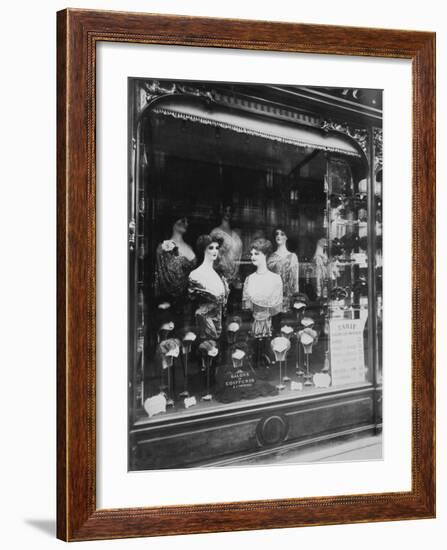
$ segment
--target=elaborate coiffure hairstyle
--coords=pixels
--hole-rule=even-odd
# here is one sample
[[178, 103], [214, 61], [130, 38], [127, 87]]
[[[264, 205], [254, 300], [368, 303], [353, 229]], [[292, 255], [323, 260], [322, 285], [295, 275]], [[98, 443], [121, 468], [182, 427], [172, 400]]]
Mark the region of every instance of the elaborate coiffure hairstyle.
[[179, 220], [185, 218], [189, 218], [189, 215], [185, 208], [175, 206], [170, 208], [164, 209], [161, 213], [161, 222], [160, 226], [162, 239], [168, 239], [171, 237], [175, 223]]
[[224, 210], [229, 206], [231, 210], [234, 215], [235, 207], [234, 205], [230, 199], [224, 199], [214, 204], [213, 211], [213, 216], [215, 219], [215, 223], [219, 224], [222, 220]]
[[292, 251], [296, 251], [297, 249], [297, 243], [296, 236], [293, 235], [291, 230], [287, 227], [284, 225], [278, 224], [274, 229], [272, 234], [273, 236], [273, 242], [276, 242], [276, 235], [277, 231], [279, 231], [283, 232], [286, 236], [288, 245], [288, 249]]
[[250, 250], [254, 249], [258, 251], [263, 253], [267, 257], [271, 255], [273, 251], [273, 247], [271, 242], [268, 240], [264, 238], [258, 238], [253, 241], [250, 245]]
[[220, 247], [223, 241], [216, 237], [208, 235], [209, 234], [205, 234], [199, 236], [196, 242], [196, 249], [199, 263], [203, 261], [204, 256], [206, 248], [212, 243], [217, 243]]
[[283, 232], [286, 236], [287, 238], [288, 236], [288, 232], [285, 226], [281, 225], [277, 225], [274, 229], [272, 233], [274, 240], [276, 236], [276, 233], [279, 231]]

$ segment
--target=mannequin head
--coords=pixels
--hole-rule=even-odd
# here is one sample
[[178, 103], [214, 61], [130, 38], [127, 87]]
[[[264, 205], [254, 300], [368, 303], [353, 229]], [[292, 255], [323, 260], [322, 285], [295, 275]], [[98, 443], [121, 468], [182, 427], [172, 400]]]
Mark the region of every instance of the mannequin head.
[[326, 255], [327, 242], [327, 238], [321, 238], [317, 241], [316, 245], [316, 249], [315, 252], [314, 257], [319, 256]]
[[188, 230], [189, 222], [189, 216], [187, 210], [182, 207], [172, 206], [164, 210], [160, 214], [160, 223], [159, 228], [161, 231], [161, 235], [162, 239], [170, 239], [174, 236], [180, 237], [184, 237]]
[[282, 226], [278, 226], [274, 229], [273, 233], [274, 241], [277, 247], [281, 246], [286, 245], [288, 239], [286, 229]]
[[260, 238], [252, 242], [250, 246], [250, 257], [252, 262], [257, 268], [265, 266], [267, 258], [272, 254], [273, 248], [271, 243], [268, 239]]
[[174, 220], [172, 227], [172, 232], [174, 233], [178, 233], [182, 235], [184, 235], [188, 228], [189, 222], [188, 217], [184, 216]]
[[217, 239], [208, 235], [201, 235], [197, 240], [196, 246], [199, 260], [199, 262], [206, 262], [212, 264], [218, 259], [219, 253], [220, 241]]
[[221, 222], [230, 223], [233, 217], [234, 209], [233, 205], [229, 202], [222, 202], [220, 205], [219, 210], [219, 214], [221, 221]]

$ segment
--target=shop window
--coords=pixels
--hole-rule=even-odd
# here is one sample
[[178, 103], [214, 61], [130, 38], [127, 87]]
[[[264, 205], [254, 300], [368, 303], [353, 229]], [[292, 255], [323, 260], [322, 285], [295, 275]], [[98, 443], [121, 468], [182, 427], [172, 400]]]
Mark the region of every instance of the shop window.
[[277, 122], [270, 135], [246, 114], [238, 113], [238, 124], [224, 124], [224, 111], [209, 119], [209, 106], [198, 103], [191, 110], [154, 108], [143, 120], [136, 156], [139, 176], [135, 186], [135, 244], [131, 254], [130, 274], [134, 305], [131, 316], [135, 338], [130, 338], [131, 354], [130, 385], [134, 419], [156, 419], [165, 415], [184, 416], [193, 411], [213, 411], [232, 404], [281, 400], [375, 382], [374, 365], [380, 349], [380, 332], [376, 331], [375, 311], [381, 312], [381, 293], [376, 295], [373, 309], [369, 296], [371, 281], [379, 288], [381, 262], [380, 215], [375, 223], [375, 259], [371, 264], [370, 201], [375, 200], [375, 211], [381, 212], [380, 193], [370, 194], [365, 157], [344, 139], [329, 147], [319, 133], [303, 128], [295, 143], [290, 128], [283, 126], [287, 140], [276, 133], [281, 124]]

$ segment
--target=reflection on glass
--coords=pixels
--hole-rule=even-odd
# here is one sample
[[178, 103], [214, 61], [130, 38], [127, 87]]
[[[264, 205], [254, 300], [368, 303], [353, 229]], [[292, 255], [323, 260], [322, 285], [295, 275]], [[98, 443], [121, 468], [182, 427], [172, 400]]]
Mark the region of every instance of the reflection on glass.
[[[143, 141], [149, 160], [144, 163], [136, 232], [137, 250], [145, 237], [143, 251], [137, 257], [136, 273], [138, 294], [137, 331], [140, 339], [135, 390], [143, 414], [169, 414], [249, 399], [278, 398], [373, 382], [369, 335], [375, 334], [380, 368], [382, 298], [381, 289], [382, 252], [381, 191], [377, 185], [373, 209], [366, 161], [362, 156], [276, 142], [269, 138], [221, 127], [217, 134], [214, 127], [154, 112], [148, 119]], [[369, 301], [370, 268], [375, 270], [377, 326], [371, 333], [371, 305]], [[167, 406], [161, 407], [155, 397], [165, 396]], [[194, 136], [194, 147], [187, 136]], [[375, 220], [367, 219], [375, 211]]]

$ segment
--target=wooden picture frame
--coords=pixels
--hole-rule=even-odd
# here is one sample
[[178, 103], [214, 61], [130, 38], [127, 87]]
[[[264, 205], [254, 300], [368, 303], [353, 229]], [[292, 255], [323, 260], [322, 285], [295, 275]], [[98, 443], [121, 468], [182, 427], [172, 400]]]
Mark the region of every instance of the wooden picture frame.
[[[57, 59], [58, 81], [57, 97], [58, 259], [57, 388], [58, 396], [57, 537], [67, 541], [228, 531], [426, 518], [435, 518], [435, 37], [435, 33], [423, 32], [252, 21], [67, 9], [57, 14]], [[329, 54], [408, 59], [412, 62], [413, 87], [412, 246], [412, 491], [280, 500], [266, 500], [200, 505], [140, 508], [96, 509], [96, 226], [96, 87], [96, 44], [102, 41]]]

